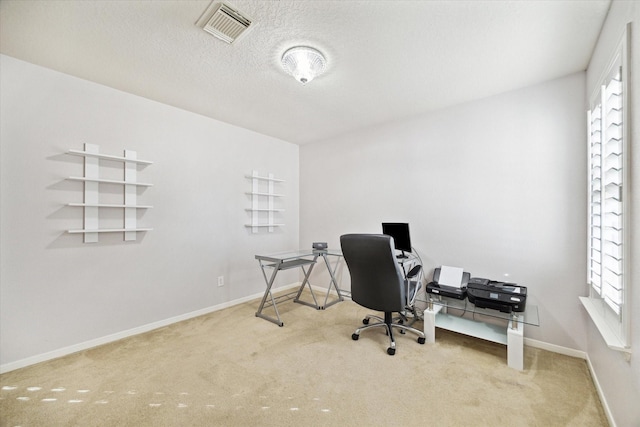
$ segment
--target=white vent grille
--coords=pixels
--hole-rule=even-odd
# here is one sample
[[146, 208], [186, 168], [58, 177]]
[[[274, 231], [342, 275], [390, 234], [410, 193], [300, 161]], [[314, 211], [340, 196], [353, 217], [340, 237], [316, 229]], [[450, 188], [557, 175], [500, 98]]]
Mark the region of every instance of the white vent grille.
[[234, 42], [240, 35], [248, 29], [252, 22], [251, 20], [229, 6], [223, 3], [222, 4], [204, 25], [203, 29], [218, 38], [230, 44]]

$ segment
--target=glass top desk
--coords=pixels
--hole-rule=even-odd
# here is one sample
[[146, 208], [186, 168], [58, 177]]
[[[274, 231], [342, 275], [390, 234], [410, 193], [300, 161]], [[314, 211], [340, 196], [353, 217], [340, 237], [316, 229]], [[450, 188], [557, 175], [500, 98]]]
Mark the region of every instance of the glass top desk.
[[477, 307], [467, 299], [461, 300], [440, 296], [435, 297], [429, 297], [425, 300], [416, 300], [427, 304], [424, 313], [424, 330], [426, 341], [431, 343], [435, 342], [435, 331], [436, 327], [506, 345], [507, 349], [507, 363], [509, 367], [520, 370], [524, 369], [523, 349], [524, 341], [523, 333], [524, 325], [539, 326], [538, 306], [527, 304], [524, 312], [515, 312], [507, 313], [493, 309]]
[[[278, 325], [283, 326], [277, 306], [278, 301], [291, 299], [295, 302], [318, 309], [323, 309], [344, 300], [334, 275], [342, 255], [341, 251], [329, 249], [325, 250], [301, 249], [298, 250], [261, 255], [254, 255], [260, 265], [266, 285], [266, 289], [258, 309], [255, 315]], [[298, 290], [274, 297], [272, 287], [278, 271], [294, 268], [300, 268], [304, 274], [304, 278]], [[330, 281], [323, 305], [319, 305], [309, 280], [310, 275], [319, 257], [323, 258], [330, 276]], [[307, 285], [313, 299], [313, 303], [299, 299], [305, 287]], [[263, 309], [273, 306], [275, 317], [264, 314]], [[337, 298], [332, 301], [328, 301], [332, 286], [337, 294]], [[329, 255], [337, 258], [333, 267], [329, 261]], [[268, 269], [272, 269], [270, 275], [266, 274]]]

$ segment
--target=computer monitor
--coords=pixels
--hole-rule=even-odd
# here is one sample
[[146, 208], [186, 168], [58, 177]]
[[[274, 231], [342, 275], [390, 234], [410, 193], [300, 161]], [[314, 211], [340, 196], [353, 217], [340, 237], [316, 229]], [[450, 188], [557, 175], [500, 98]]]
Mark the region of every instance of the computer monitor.
[[395, 245], [395, 249], [402, 251], [402, 255], [405, 256], [404, 252], [411, 252], [412, 248], [410, 238], [409, 227], [409, 223], [382, 223], [382, 233], [389, 236], [393, 237]]

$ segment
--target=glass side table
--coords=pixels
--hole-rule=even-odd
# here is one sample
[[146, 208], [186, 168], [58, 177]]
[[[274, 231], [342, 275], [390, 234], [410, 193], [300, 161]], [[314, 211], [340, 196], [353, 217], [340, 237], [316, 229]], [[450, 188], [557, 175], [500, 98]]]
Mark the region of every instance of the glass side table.
[[507, 346], [507, 363], [509, 367], [519, 370], [524, 370], [523, 350], [524, 344], [524, 325], [539, 326], [539, 320], [538, 309], [536, 305], [527, 304], [525, 311], [506, 313], [497, 310], [477, 307], [466, 299], [462, 300], [440, 296], [434, 297], [428, 296], [426, 300], [418, 300], [426, 305], [424, 312], [424, 331], [427, 342], [435, 343], [435, 327], [440, 328], [502, 344]]

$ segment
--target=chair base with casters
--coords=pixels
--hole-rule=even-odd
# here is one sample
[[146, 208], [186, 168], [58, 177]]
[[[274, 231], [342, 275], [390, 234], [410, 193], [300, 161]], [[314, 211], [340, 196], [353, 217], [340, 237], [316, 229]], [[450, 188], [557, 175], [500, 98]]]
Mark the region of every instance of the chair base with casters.
[[[403, 334], [407, 331], [414, 333], [418, 336], [417, 342], [420, 344], [425, 344], [425, 336], [423, 332], [410, 326], [394, 322], [391, 312], [386, 312], [384, 319], [378, 316], [372, 315], [367, 315], [363, 320], [363, 324], [366, 325], [357, 329], [352, 335], [352, 340], [358, 340], [361, 332], [365, 330], [380, 327], [385, 329], [386, 333], [389, 337], [390, 345], [387, 349], [387, 353], [390, 355], [394, 355], [396, 350], [396, 345], [393, 333], [393, 328], [398, 328]], [[375, 323], [370, 323], [371, 318], [378, 321]]]

